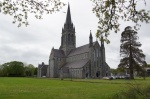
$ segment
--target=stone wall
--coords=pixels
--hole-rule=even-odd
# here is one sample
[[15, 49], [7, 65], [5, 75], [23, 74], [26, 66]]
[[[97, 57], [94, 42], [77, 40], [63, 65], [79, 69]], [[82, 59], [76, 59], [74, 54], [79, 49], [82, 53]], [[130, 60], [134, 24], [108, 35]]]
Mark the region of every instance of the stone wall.
[[87, 52], [85, 53], [84, 53], [76, 55], [69, 57], [68, 56], [66, 60], [67, 64], [69, 62], [77, 61], [83, 59], [88, 59], [89, 57], [89, 53]]

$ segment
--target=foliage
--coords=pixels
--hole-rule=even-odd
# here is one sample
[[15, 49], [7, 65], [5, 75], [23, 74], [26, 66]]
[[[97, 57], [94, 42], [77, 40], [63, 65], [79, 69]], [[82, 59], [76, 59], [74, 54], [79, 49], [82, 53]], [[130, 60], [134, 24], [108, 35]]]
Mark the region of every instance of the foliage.
[[141, 47], [141, 43], [136, 41], [138, 40], [137, 32], [133, 30], [132, 29], [129, 25], [128, 28], [127, 26], [123, 32], [122, 31], [121, 38], [120, 53], [121, 57], [122, 55], [122, 60], [121, 58], [120, 63], [118, 67], [125, 68], [125, 69], [129, 69], [130, 73], [130, 78], [133, 79], [134, 79], [133, 74], [134, 70], [139, 71], [141, 71], [145, 68], [141, 68], [146, 64], [145, 59], [145, 55], [144, 55], [142, 50], [138, 48]]
[[147, 67], [150, 67], [150, 64], [147, 64]]
[[0, 65], [0, 78], [2, 75], [2, 65]]
[[117, 75], [118, 72], [117, 69], [110, 69], [110, 70], [113, 75]]
[[46, 13], [46, 14], [50, 14], [54, 12], [59, 11], [59, 10], [63, 5], [64, 7], [64, 3], [60, 2], [60, 0], [38, 0], [40, 1], [36, 0], [0, 0], [0, 12], [4, 14], [9, 14], [7, 15], [13, 16], [14, 20], [13, 23], [19, 22], [18, 23], [18, 27], [19, 27], [23, 24], [27, 26], [28, 24], [29, 26], [28, 19], [28, 14], [30, 13], [34, 14], [37, 19], [42, 19], [42, 15]]
[[110, 69], [112, 74], [115, 75], [119, 74], [120, 73], [125, 72], [124, 69], [120, 68], [116, 68], [118, 69]]
[[22, 62], [14, 61], [6, 63], [5, 63], [1, 66], [3, 66], [3, 76], [24, 76], [24, 66]]
[[34, 75], [37, 75], [38, 68], [36, 66], [34, 70]]
[[114, 95], [113, 97], [112, 95], [112, 99], [150, 99], [150, 93], [149, 95], [150, 91], [150, 86], [145, 87], [143, 88], [137, 85], [130, 84], [130, 86], [126, 86], [130, 88], [126, 91], [123, 91]]
[[[111, 30], [112, 30], [116, 33], [120, 30], [119, 27], [121, 23], [119, 23], [120, 21], [118, 20], [131, 21], [134, 23], [135, 23], [134, 29], [138, 30], [140, 26], [140, 22], [144, 22], [149, 23], [150, 21], [150, 17], [149, 13], [150, 11], [148, 11], [145, 9], [137, 9], [138, 3], [140, 0], [90, 0], [92, 1], [94, 5], [93, 12], [95, 13], [99, 20], [98, 24], [99, 24], [96, 36], [102, 40], [101, 35], [104, 35], [105, 38], [103, 39], [108, 43], [109, 43], [108, 36]], [[146, 0], [141, 0], [145, 5], [146, 5]]]
[[0, 68], [0, 76], [9, 77], [7, 76], [15, 77], [30, 76], [31, 77], [36, 74], [37, 76], [37, 72], [34, 71], [37, 71], [37, 67], [36, 69], [32, 64], [30, 64], [26, 66], [23, 66], [25, 65], [21, 62], [17, 61], [11, 61], [13, 62], [8, 62], [1, 65]]
[[28, 64], [30, 65], [24, 67], [25, 69], [25, 76], [31, 76], [31, 78], [34, 74], [34, 71], [35, 69], [33, 65], [32, 64]]

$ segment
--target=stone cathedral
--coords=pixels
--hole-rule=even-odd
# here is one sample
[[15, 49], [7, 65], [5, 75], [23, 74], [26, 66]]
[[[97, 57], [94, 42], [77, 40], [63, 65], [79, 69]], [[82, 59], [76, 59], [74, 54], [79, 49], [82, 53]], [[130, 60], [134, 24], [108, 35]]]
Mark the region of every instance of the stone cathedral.
[[106, 62], [105, 55], [105, 48], [103, 40], [100, 45], [98, 42], [98, 41], [93, 42], [93, 38], [91, 32], [89, 34], [89, 43], [85, 45], [78, 47], [76, 47], [76, 36], [75, 27], [71, 19], [70, 6], [68, 5], [67, 15], [66, 17], [66, 21], [62, 30], [61, 43], [61, 44], [59, 49], [56, 49], [52, 48], [49, 58], [49, 63], [50, 64], [46, 65], [43, 63], [38, 65], [38, 77], [44, 77], [57, 78], [61, 77], [68, 78], [101, 78], [106, 76], [110, 76], [110, 68]]

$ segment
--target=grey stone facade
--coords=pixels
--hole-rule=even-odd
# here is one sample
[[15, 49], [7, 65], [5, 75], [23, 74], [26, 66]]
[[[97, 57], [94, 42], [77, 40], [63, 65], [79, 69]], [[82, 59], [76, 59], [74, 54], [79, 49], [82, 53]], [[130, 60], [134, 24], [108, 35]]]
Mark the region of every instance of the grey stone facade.
[[38, 70], [37, 74], [38, 72], [37, 76], [40, 77], [47, 77], [47, 75], [48, 71], [47, 73], [48, 65], [45, 65], [43, 61], [41, 65], [40, 63], [38, 66]]
[[[110, 68], [106, 62], [105, 55], [105, 49], [104, 42], [101, 42], [101, 46], [98, 42], [98, 41], [93, 42], [93, 38], [91, 32], [89, 38], [89, 43], [85, 45], [78, 47], [76, 47], [76, 41], [75, 28], [71, 20], [70, 6], [68, 4], [68, 9], [67, 14], [66, 21], [63, 28], [62, 27], [61, 45], [59, 49], [56, 49], [52, 48], [49, 59], [49, 64], [47, 67], [46, 73], [46, 77], [56, 78], [60, 77], [69, 78], [67, 77], [78, 78], [101, 78], [105, 76], [110, 76]], [[42, 72], [42, 69], [40, 65], [38, 67], [38, 77], [42, 77], [39, 72]]]

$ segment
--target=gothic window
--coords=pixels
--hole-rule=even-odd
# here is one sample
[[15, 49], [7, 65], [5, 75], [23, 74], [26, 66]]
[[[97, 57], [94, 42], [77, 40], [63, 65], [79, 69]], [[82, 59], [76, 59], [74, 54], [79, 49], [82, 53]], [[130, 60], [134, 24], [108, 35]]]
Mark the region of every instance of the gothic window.
[[99, 51], [99, 57], [101, 57], [100, 48], [98, 49]]
[[68, 36], [68, 40], [69, 42], [71, 38], [70, 37], [70, 33]]
[[65, 36], [63, 36], [63, 41], [65, 44]]
[[94, 51], [95, 55], [94, 59], [95, 58], [96, 61], [97, 52], [96, 54], [96, 48]]
[[71, 40], [73, 43], [74, 41], [74, 37], [72, 33]]
[[98, 58], [98, 47], [96, 50], [96, 55]]
[[95, 51], [94, 49], [93, 56], [95, 62]]

